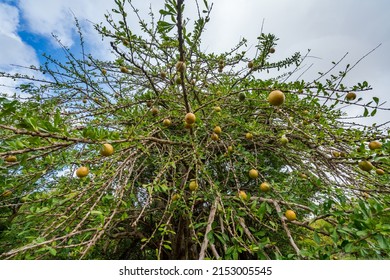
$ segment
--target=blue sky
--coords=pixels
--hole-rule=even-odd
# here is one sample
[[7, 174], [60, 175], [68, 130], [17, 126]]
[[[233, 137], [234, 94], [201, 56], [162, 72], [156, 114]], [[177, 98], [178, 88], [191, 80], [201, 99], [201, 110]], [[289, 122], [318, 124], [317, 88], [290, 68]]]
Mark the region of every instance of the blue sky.
[[[343, 65], [352, 64], [380, 43], [381, 47], [361, 62], [347, 80], [353, 83], [366, 80], [374, 87], [373, 91], [366, 95], [367, 101], [376, 95], [390, 107], [390, 25], [387, 14], [390, 9], [390, 1], [386, 0], [359, 1], [353, 0], [325, 1], [321, 0], [243, 0], [215, 0], [210, 22], [203, 41], [204, 49], [210, 52], [228, 51], [243, 36], [249, 40], [249, 46], [254, 46], [264, 20], [264, 32], [273, 33], [280, 38], [274, 58], [281, 59], [298, 51], [304, 53], [310, 48], [314, 57], [306, 62], [313, 65], [303, 78], [309, 80], [316, 77], [317, 71], [325, 71], [331, 66], [331, 62], [339, 59], [347, 52], [349, 53]], [[58, 44], [52, 39], [52, 34], [56, 34], [66, 46], [78, 47], [73, 15], [77, 16], [82, 26], [88, 49], [98, 58], [113, 59], [108, 43], [102, 43], [101, 39], [93, 29], [91, 22], [104, 22], [104, 13], [114, 8], [114, 1], [100, 0], [0, 0], [0, 71], [14, 72], [20, 70], [10, 64], [25, 65], [37, 65], [43, 62], [42, 53], [46, 52], [62, 59]], [[147, 12], [150, 2], [156, 14], [163, 3], [163, 0], [133, 0], [134, 4], [142, 10]], [[12, 81], [6, 81], [0, 78], [0, 84], [4, 84], [8, 87], [0, 87], [0, 91], [9, 92], [16, 83]], [[187, 16], [195, 15], [194, 1], [187, 0]], [[378, 112], [379, 122], [390, 120], [390, 111]], [[361, 113], [361, 108], [349, 108], [349, 114], [354, 115]], [[129, 21], [136, 26], [137, 20], [130, 16]]]

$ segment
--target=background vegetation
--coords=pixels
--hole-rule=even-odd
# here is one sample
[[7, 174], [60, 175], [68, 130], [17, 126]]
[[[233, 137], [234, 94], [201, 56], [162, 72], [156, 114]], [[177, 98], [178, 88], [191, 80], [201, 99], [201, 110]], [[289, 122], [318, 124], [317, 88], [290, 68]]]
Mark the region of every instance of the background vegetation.
[[[375, 96], [370, 103], [363, 103], [361, 96], [371, 88], [366, 81], [353, 85], [344, 85], [343, 80], [355, 65], [346, 65], [343, 71], [336, 72], [342, 61], [334, 62], [334, 66], [313, 81], [293, 80], [292, 75], [299, 71], [307, 56], [296, 53], [281, 61], [274, 61], [272, 55], [277, 49], [277, 38], [272, 34], [259, 33], [255, 55], [248, 55], [245, 38], [226, 53], [208, 53], [203, 50], [201, 40], [213, 6], [205, 0], [200, 3], [194, 20], [185, 18], [184, 0], [166, 0], [164, 9], [155, 14], [151, 11], [148, 21], [141, 17], [131, 1], [115, 0], [116, 6], [107, 17], [106, 25], [96, 25], [96, 29], [111, 45], [116, 61], [101, 61], [86, 53], [79, 57], [63, 46], [68, 61], [61, 62], [48, 55], [46, 65], [30, 68], [38, 73], [35, 77], [1, 72], [1, 76], [24, 81], [13, 96], [4, 95], [0, 99], [0, 257], [4, 259], [342, 259], [389, 259], [390, 212], [389, 199], [390, 140], [385, 125], [377, 124], [369, 127], [350, 122], [344, 111], [349, 106], [359, 106], [364, 117], [374, 116], [377, 110], [387, 110]], [[143, 34], [134, 34], [127, 22], [130, 15], [138, 18]], [[276, 89], [284, 95], [279, 105], [268, 95]], [[194, 124], [187, 113], [194, 113]], [[80, 30], [80, 43], [85, 46]]]

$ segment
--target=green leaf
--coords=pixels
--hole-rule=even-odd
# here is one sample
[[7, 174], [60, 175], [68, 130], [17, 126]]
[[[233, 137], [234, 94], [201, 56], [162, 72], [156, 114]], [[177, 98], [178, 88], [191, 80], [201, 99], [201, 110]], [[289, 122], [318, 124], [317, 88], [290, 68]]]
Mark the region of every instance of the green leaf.
[[377, 234], [376, 236], [375, 234], [375, 239], [376, 239], [381, 249], [385, 250], [388, 249], [389, 245], [388, 247], [388, 241], [381, 235]]
[[352, 252], [354, 248], [353, 243], [350, 242], [348, 243], [347, 244], [344, 248], [345, 252], [348, 253]]
[[50, 247], [47, 247], [47, 249], [50, 253], [51, 255], [56, 256], [57, 252], [54, 248]]
[[214, 237], [214, 233], [211, 229], [207, 234], [207, 238], [211, 244], [214, 244], [215, 240]]
[[316, 231], [314, 231], [314, 241], [318, 244], [320, 244], [321, 243], [321, 239]]
[[369, 115], [369, 112], [367, 108], [366, 109], [365, 107], [363, 116], [366, 117]]

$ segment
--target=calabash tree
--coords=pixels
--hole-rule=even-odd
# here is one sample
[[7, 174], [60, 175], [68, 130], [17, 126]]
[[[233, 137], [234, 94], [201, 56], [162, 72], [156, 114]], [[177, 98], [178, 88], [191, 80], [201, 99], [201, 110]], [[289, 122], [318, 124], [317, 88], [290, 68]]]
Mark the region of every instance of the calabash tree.
[[[366, 104], [362, 98], [371, 88], [366, 81], [350, 86], [344, 84], [344, 79], [354, 66], [347, 65], [342, 71], [335, 73], [344, 61], [335, 62], [333, 67], [311, 82], [292, 78], [308, 56], [297, 53], [280, 61], [274, 61], [277, 39], [273, 34], [259, 33], [255, 52], [248, 52], [245, 38], [225, 53], [208, 53], [200, 42], [213, 6], [206, 1], [198, 3], [194, 20], [185, 19], [184, 0], [166, 0], [164, 8], [157, 14], [150, 13], [150, 23], [143, 19], [131, 1], [115, 0], [116, 6], [105, 25], [96, 25], [96, 29], [111, 45], [115, 61], [103, 61], [85, 53], [80, 58], [63, 45], [68, 61], [61, 62], [49, 56], [45, 65], [29, 69], [37, 72], [36, 77], [3, 73], [2, 76], [24, 81], [12, 96], [5, 95], [1, 98], [0, 131], [1, 151], [0, 220], [1, 224], [0, 255], [3, 259], [277, 259], [388, 258], [390, 226], [389, 187], [389, 137], [384, 125], [365, 126], [350, 122], [344, 107], [360, 107], [363, 117], [372, 116], [379, 110], [387, 110], [376, 97]], [[134, 33], [128, 22], [129, 14], [138, 18], [142, 33]]]

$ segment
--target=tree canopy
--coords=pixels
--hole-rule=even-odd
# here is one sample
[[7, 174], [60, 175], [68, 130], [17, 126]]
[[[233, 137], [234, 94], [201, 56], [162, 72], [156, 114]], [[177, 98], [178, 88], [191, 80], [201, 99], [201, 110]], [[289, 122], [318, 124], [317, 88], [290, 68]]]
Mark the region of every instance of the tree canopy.
[[[300, 71], [307, 56], [297, 53], [277, 62], [272, 56], [277, 50], [277, 36], [260, 32], [254, 52], [249, 52], [245, 38], [227, 52], [209, 53], [204, 50], [201, 39], [211, 15], [213, 5], [207, 1], [196, 1], [198, 11], [187, 20], [184, 0], [166, 0], [164, 8], [155, 15], [151, 9], [148, 19], [144, 19], [131, 1], [115, 0], [116, 6], [106, 17], [107, 23], [94, 26], [104, 39], [109, 41], [116, 60], [102, 61], [84, 51], [85, 42], [80, 30], [81, 57], [65, 46], [66, 62], [47, 55], [47, 63], [29, 69], [37, 72], [36, 76], [4, 73], [0, 76], [23, 81], [12, 96], [4, 94], [0, 99], [0, 258], [7, 259], [382, 259], [390, 257], [390, 158], [389, 134], [384, 125], [363, 126], [351, 121], [344, 108], [355, 106], [361, 108], [362, 117], [373, 117], [378, 110], [387, 110], [377, 97], [366, 104], [361, 97], [372, 88], [366, 81], [353, 85], [344, 85], [345, 78], [356, 65], [347, 65], [337, 73], [344, 60], [334, 62], [334, 66], [310, 82], [293, 78]], [[129, 15], [139, 18], [140, 34], [134, 32], [128, 22]]]

